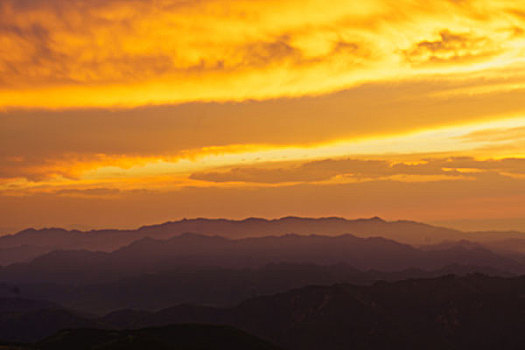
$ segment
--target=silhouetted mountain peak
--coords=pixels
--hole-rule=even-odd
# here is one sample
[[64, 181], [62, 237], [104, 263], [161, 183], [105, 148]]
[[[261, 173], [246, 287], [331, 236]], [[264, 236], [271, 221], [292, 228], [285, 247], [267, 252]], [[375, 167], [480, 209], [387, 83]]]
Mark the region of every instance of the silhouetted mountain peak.
[[71, 234], [80, 233], [83, 231], [73, 230], [68, 230], [63, 228], [57, 227], [47, 227], [38, 229], [32, 228], [26, 229], [17, 233], [16, 235], [28, 235], [43, 234], [47, 234], [51, 232], [55, 234]]
[[6, 237], [18, 235], [21, 236], [32, 235], [39, 232], [37, 231], [40, 231], [34, 228], [28, 228], [11, 235], [7, 235], [3, 237]]

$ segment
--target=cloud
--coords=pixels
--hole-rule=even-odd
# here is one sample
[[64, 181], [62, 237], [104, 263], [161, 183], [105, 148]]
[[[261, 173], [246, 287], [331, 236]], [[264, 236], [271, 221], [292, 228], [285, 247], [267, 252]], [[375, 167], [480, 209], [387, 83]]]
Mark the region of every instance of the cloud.
[[407, 60], [413, 64], [422, 64], [449, 63], [461, 61], [469, 61], [478, 60], [498, 53], [494, 44], [487, 37], [479, 37], [466, 33], [453, 33], [446, 29], [439, 32], [439, 39], [434, 41], [427, 40], [416, 43], [411, 49], [404, 52]]
[[[444, 97], [435, 95], [459, 88], [468, 88], [482, 83], [497, 84], [508, 79], [504, 76], [498, 79], [480, 78], [453, 84], [441, 80], [366, 85], [337, 93], [313, 97], [285, 98], [266, 101], [248, 101], [236, 103], [190, 103], [177, 106], [153, 106], [130, 109], [83, 109], [59, 111], [29, 110], [0, 112], [0, 171], [11, 176], [30, 176], [38, 168], [48, 168], [57, 164], [74, 164], [99, 158], [102, 154], [110, 158], [176, 157], [189, 152], [197, 153], [204, 148], [248, 145], [267, 148], [316, 145], [341, 140], [358, 140], [362, 138], [379, 138], [454, 124], [469, 124], [481, 120], [496, 120], [502, 116], [522, 113], [525, 109], [522, 90], [498, 91], [480, 95], [460, 94]], [[427, 152], [423, 143], [418, 151]], [[478, 141], [463, 137], [462, 141]]]
[[497, 159], [477, 160], [467, 157], [458, 157], [446, 160], [436, 160], [432, 161], [438, 166], [445, 168], [470, 169], [479, 170], [488, 170], [498, 172], [504, 172], [516, 174], [525, 174], [525, 158], [513, 158]]
[[[496, 64], [506, 67], [522, 57], [523, 42], [516, 34], [516, 28], [523, 27], [523, 19], [511, 3], [482, 0], [455, 2], [440, 0], [421, 6], [410, 0], [397, 1], [395, 5], [385, 0], [358, 2], [334, 0], [329, 8], [322, 0], [248, 1], [114, 0], [32, 1], [4, 0], [0, 6], [0, 107], [33, 107], [60, 108], [106, 106], [125, 107], [207, 100], [230, 101], [311, 95], [336, 91], [363, 83], [445, 75], [453, 68], [455, 72], [483, 71], [488, 66]], [[429, 62], [447, 62], [446, 67], [426, 67]], [[474, 69], [471, 65], [473, 59], [483, 65]]]
[[458, 176], [463, 175], [456, 171], [446, 171], [432, 163], [418, 164], [393, 163], [383, 160], [371, 160], [345, 159], [339, 160], [328, 159], [324, 160], [309, 162], [296, 166], [284, 168], [234, 168], [227, 171], [219, 172], [209, 172], [195, 173], [191, 175], [192, 179], [216, 182], [233, 182], [266, 183], [309, 182], [313, 182], [329, 180], [337, 176], [346, 178], [367, 179], [375, 179], [383, 177], [388, 177], [396, 175], [435, 175]]
[[515, 142], [521, 140], [525, 141], [525, 127], [518, 127], [514, 128], [505, 128], [493, 129], [478, 131], [473, 132], [463, 136], [462, 137], [468, 140], [476, 141], [495, 142]]
[[298, 182], [315, 182], [329, 180], [335, 177], [374, 179], [392, 177], [398, 175], [410, 175], [429, 176], [432, 182], [432, 176], [456, 177], [465, 175], [474, 176], [480, 176], [479, 172], [493, 171], [497, 173], [504, 172], [519, 174], [525, 173], [525, 158], [513, 158], [497, 160], [478, 160], [468, 157], [457, 157], [441, 159], [426, 159], [416, 163], [396, 162], [381, 160], [342, 159], [337, 160], [331, 159], [303, 163], [299, 165], [284, 167], [273, 167], [269, 166], [264, 168], [246, 167], [237, 167], [224, 171], [201, 172], [192, 174], [191, 179], [213, 182], [277, 183]]
[[[230, 5], [228, 13], [221, 13], [221, 6], [228, 6], [222, 1], [187, 2], [174, 0], [162, 1], [49, 1], [22, 2], [6, 0], [0, 9], [1, 28], [0, 35], [7, 47], [15, 50], [5, 50], [5, 54], [0, 54], [0, 69], [10, 87], [38, 85], [46, 86], [66, 83], [79, 84], [128, 83], [135, 81], [155, 80], [167, 75], [177, 79], [189, 76], [194, 78], [207, 72], [229, 72], [263, 68], [290, 59], [291, 63], [303, 62], [301, 49], [293, 46], [289, 35], [285, 32], [273, 33], [262, 27], [263, 33], [255, 33], [244, 38], [229, 36], [230, 32], [252, 24], [241, 17], [248, 9], [255, 16], [254, 9], [242, 2], [238, 2], [240, 9]], [[339, 52], [342, 47], [335, 43], [333, 52]], [[200, 18], [198, 26], [190, 17]], [[31, 20], [23, 21], [24, 16]]]
[[54, 194], [59, 195], [71, 196], [86, 197], [105, 197], [119, 194], [122, 192], [118, 189], [108, 188], [88, 188], [86, 189], [65, 189], [59, 190], [54, 192]]
[[364, 182], [335, 184], [302, 184], [286, 186], [261, 186], [187, 187], [173, 191], [153, 191], [131, 192], [123, 191], [119, 194], [102, 198], [59, 195], [51, 193], [38, 193], [21, 196], [11, 196], [0, 194], [0, 221], [7, 227], [22, 229], [31, 226], [63, 226], [73, 224], [81, 224], [90, 227], [138, 227], [147, 223], [153, 224], [186, 217], [218, 217], [239, 218], [258, 216], [271, 218], [289, 215], [308, 216], [340, 216], [352, 218], [379, 216], [389, 219], [411, 219], [421, 221], [463, 219], [468, 218], [481, 219], [515, 217], [525, 217], [525, 180], [501, 176], [492, 173], [474, 180], [469, 179], [453, 181], [430, 181], [417, 183], [396, 181], [390, 179]]

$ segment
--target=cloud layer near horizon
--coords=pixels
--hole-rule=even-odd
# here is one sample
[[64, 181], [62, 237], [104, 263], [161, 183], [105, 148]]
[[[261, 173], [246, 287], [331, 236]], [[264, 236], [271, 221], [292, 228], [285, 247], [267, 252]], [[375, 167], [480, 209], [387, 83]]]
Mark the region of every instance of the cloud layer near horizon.
[[416, 163], [410, 162], [396, 162], [381, 160], [342, 159], [328, 159], [303, 163], [298, 165], [283, 167], [236, 167], [222, 172], [207, 172], [195, 173], [189, 176], [193, 179], [215, 182], [233, 182], [266, 183], [273, 184], [291, 182], [313, 182], [330, 180], [335, 178], [358, 179], [372, 179], [389, 178], [400, 175], [405, 176], [420, 176], [423, 181], [426, 176], [430, 177], [431, 181], [440, 176], [440, 179], [464, 177], [465, 178], [473, 178], [484, 176], [488, 173], [496, 174], [521, 175], [525, 178], [525, 158], [509, 158], [497, 160], [487, 160], [481, 161], [466, 157], [461, 158], [435, 159], [426, 159]]
[[22, 197], [0, 196], [0, 210], [5, 218], [2, 223], [4, 227], [12, 227], [6, 233], [27, 227], [57, 226], [81, 228], [106, 227], [138, 227], [144, 224], [152, 224], [185, 217], [227, 217], [231, 218], [258, 217], [279, 217], [284, 215], [315, 216], [371, 217], [377, 215], [392, 220], [402, 218], [423, 221], [449, 221], [469, 219], [478, 221], [500, 219], [503, 223], [493, 228], [508, 229], [504, 219], [524, 217], [523, 204], [525, 200], [525, 179], [490, 174], [473, 181], [468, 179], [449, 181], [406, 182], [388, 179], [356, 183], [312, 184], [298, 184], [289, 186], [239, 187], [186, 187], [176, 190], [160, 191], [152, 190], [112, 192], [104, 189], [81, 193], [40, 193]]

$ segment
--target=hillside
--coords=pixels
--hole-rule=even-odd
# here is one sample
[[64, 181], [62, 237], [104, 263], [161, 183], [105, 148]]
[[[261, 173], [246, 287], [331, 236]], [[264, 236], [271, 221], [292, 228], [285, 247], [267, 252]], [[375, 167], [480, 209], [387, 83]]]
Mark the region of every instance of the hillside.
[[[143, 346], [175, 341], [196, 344], [201, 340], [205, 343], [202, 348], [206, 349], [210, 341], [216, 345], [233, 333], [239, 335], [232, 344], [259, 344], [264, 347], [266, 343], [228, 328], [196, 328], [184, 331], [185, 335], [178, 335], [183, 326], [170, 326], [191, 323], [234, 327], [289, 350], [344, 349], [521, 349], [525, 340], [525, 276], [510, 278], [493, 277], [477, 274], [461, 277], [451, 275], [428, 279], [411, 279], [395, 282], [379, 282], [365, 286], [338, 284], [327, 286], [309, 286], [271, 295], [251, 298], [232, 307], [217, 307], [183, 304], [156, 311], [122, 310], [97, 318], [43, 305], [41, 310], [34, 309], [3, 313], [0, 331], [0, 341], [35, 341], [52, 336], [36, 344], [44, 349], [59, 349], [72, 344], [92, 348], [113, 343], [126, 348], [131, 345]], [[75, 329], [57, 333], [58, 329]]]

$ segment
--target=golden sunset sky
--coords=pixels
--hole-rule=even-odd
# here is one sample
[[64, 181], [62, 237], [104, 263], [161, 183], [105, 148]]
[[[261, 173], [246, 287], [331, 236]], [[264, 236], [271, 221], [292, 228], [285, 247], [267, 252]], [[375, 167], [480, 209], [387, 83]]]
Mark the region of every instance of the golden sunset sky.
[[308, 216], [381, 217], [388, 219], [410, 219], [472, 229], [525, 229], [525, 2], [521, 0], [350, 1], [300, 0], [1, 0], [0, 5], [0, 235], [27, 227], [58, 226], [71, 228], [130, 227], [188, 217]]

